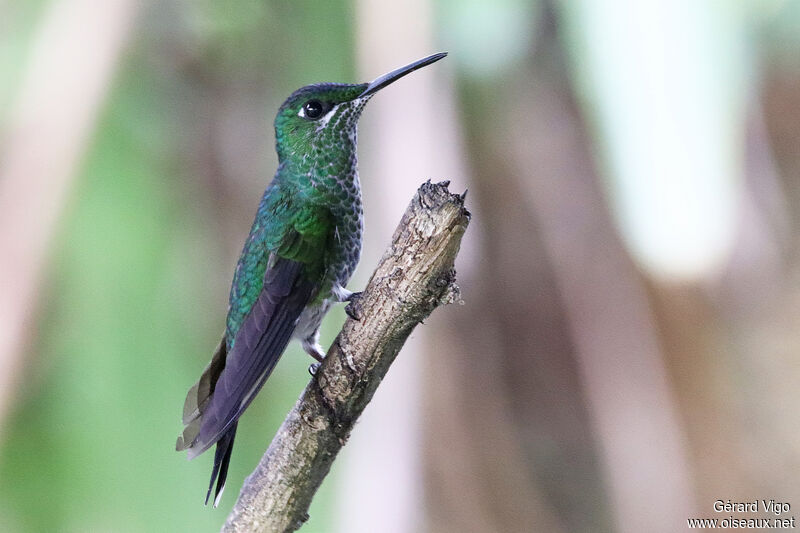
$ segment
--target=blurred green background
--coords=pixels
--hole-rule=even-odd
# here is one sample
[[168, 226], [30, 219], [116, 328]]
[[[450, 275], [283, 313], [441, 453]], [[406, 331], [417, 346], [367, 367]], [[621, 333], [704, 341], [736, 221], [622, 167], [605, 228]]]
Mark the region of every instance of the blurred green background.
[[[687, 517], [714, 517], [713, 500], [777, 498], [799, 508], [800, 430], [796, 413], [800, 374], [800, 256], [800, 1], [560, 1], [416, 0], [398, 5], [372, 1], [267, 1], [5, 0], [0, 9], [0, 532], [218, 531], [241, 485], [306, 383], [309, 360], [294, 343], [241, 423], [226, 494], [219, 509], [203, 508], [212, 454], [189, 463], [173, 449], [185, 393], [208, 361], [222, 331], [233, 267], [263, 189], [276, 168], [271, 121], [282, 100], [299, 86], [318, 81], [365, 81], [434, 51], [449, 50], [448, 60], [407, 77], [370, 103], [361, 122], [359, 155], [367, 222], [365, 252], [350, 289], [363, 287], [416, 187], [427, 178], [453, 180], [452, 190], [468, 188], [473, 220], [457, 265], [465, 303], [440, 310], [415, 333], [318, 494], [302, 531], [461, 532], [672, 532], [685, 530]], [[344, 317], [337, 308], [324, 323], [323, 344], [331, 342]]]

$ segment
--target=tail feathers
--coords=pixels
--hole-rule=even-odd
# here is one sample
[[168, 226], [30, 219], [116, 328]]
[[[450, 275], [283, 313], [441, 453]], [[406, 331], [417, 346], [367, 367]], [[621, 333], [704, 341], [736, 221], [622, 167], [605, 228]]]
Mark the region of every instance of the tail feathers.
[[226, 338], [224, 334], [215, 352], [210, 363], [204, 370], [198, 382], [193, 385], [186, 396], [183, 413], [184, 430], [177, 440], [176, 451], [187, 450], [189, 459], [194, 457], [212, 445], [214, 441], [198, 444], [198, 438], [203, 422], [204, 417], [220, 375], [225, 367], [227, 355]]
[[213, 488], [216, 480], [216, 487], [213, 505], [216, 509], [221, 498], [224, 489], [236, 431], [238, 423], [234, 423], [219, 440], [216, 444], [215, 457], [209, 486], [205, 502], [207, 506]]

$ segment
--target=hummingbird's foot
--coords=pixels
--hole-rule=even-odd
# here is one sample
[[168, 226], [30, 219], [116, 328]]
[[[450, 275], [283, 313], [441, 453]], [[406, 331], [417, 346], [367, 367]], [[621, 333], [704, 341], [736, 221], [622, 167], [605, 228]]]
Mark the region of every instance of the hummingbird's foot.
[[349, 302], [345, 308], [345, 311], [348, 316], [354, 320], [360, 321], [363, 316], [360, 299], [361, 301], [362, 292], [355, 292], [350, 294], [347, 300]]
[[354, 293], [350, 291], [341, 285], [337, 283], [335, 283], [332, 288], [332, 294], [338, 303], [349, 301]]
[[324, 360], [325, 354], [321, 346], [318, 342], [318, 332], [311, 336], [311, 337], [302, 341], [302, 347], [304, 351], [319, 362], [321, 363]]
[[320, 361], [316, 363], [312, 363], [308, 368], [308, 372], [313, 378], [321, 365]]

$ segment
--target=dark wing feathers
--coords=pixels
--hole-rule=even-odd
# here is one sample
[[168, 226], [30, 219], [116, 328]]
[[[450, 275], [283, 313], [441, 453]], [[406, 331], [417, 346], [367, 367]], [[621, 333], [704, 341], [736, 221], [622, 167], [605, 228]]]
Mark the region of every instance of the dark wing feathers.
[[191, 388], [187, 396], [183, 412], [184, 432], [178, 439], [176, 449], [187, 450], [190, 460], [217, 443], [211, 480], [206, 501], [216, 480], [215, 507], [224, 487], [238, 419], [269, 376], [286, 347], [303, 310], [318, 290], [324, 270], [324, 254], [333, 229], [331, 214], [326, 208], [309, 204], [295, 212], [289, 226], [272, 226], [270, 232], [263, 235], [267, 248], [271, 250], [260, 293], [238, 329], [228, 351], [226, 342], [231, 340], [225, 336], [197, 384]]
[[[216, 380], [211, 382], [215, 369], [213, 360], [204, 376], [208, 375], [207, 386], [202, 377], [196, 388], [197, 408], [187, 400], [185, 411], [190, 411], [190, 423], [178, 443], [188, 450], [190, 459], [203, 452], [220, 439], [241, 414], [268, 377], [288, 343], [301, 312], [310, 299], [317, 285], [303, 276], [304, 264], [272, 255], [264, 277], [264, 286], [257, 300], [237, 333], [231, 350], [224, 358], [223, 367]], [[196, 433], [188, 431], [196, 421], [200, 422]], [[209, 396], [201, 394], [209, 390], [214, 393]]]

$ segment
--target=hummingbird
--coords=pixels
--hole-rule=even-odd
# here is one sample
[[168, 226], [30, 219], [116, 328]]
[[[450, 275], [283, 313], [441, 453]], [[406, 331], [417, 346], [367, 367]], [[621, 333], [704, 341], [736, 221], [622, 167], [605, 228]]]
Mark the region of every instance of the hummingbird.
[[369, 83], [352, 84], [326, 83], [307, 85], [293, 92], [279, 108], [274, 122], [278, 168], [261, 199], [253, 224], [236, 266], [229, 297], [229, 304], [224, 335], [198, 382], [188, 391], [183, 411], [184, 430], [177, 440], [176, 450], [186, 450], [190, 460], [216, 444], [212, 473], [205, 501], [207, 505], [216, 481], [214, 507], [218, 504], [224, 488], [239, 418], [268, 378], [292, 337], [299, 339], [304, 351], [321, 363], [325, 355], [318, 341], [321, 322], [333, 303], [356, 302], [359, 294], [345, 288], [360, 258], [363, 228], [363, 210], [357, 166], [357, 122], [366, 103], [381, 89], [413, 71], [446, 57], [446, 52], [430, 55], [379, 77]]

